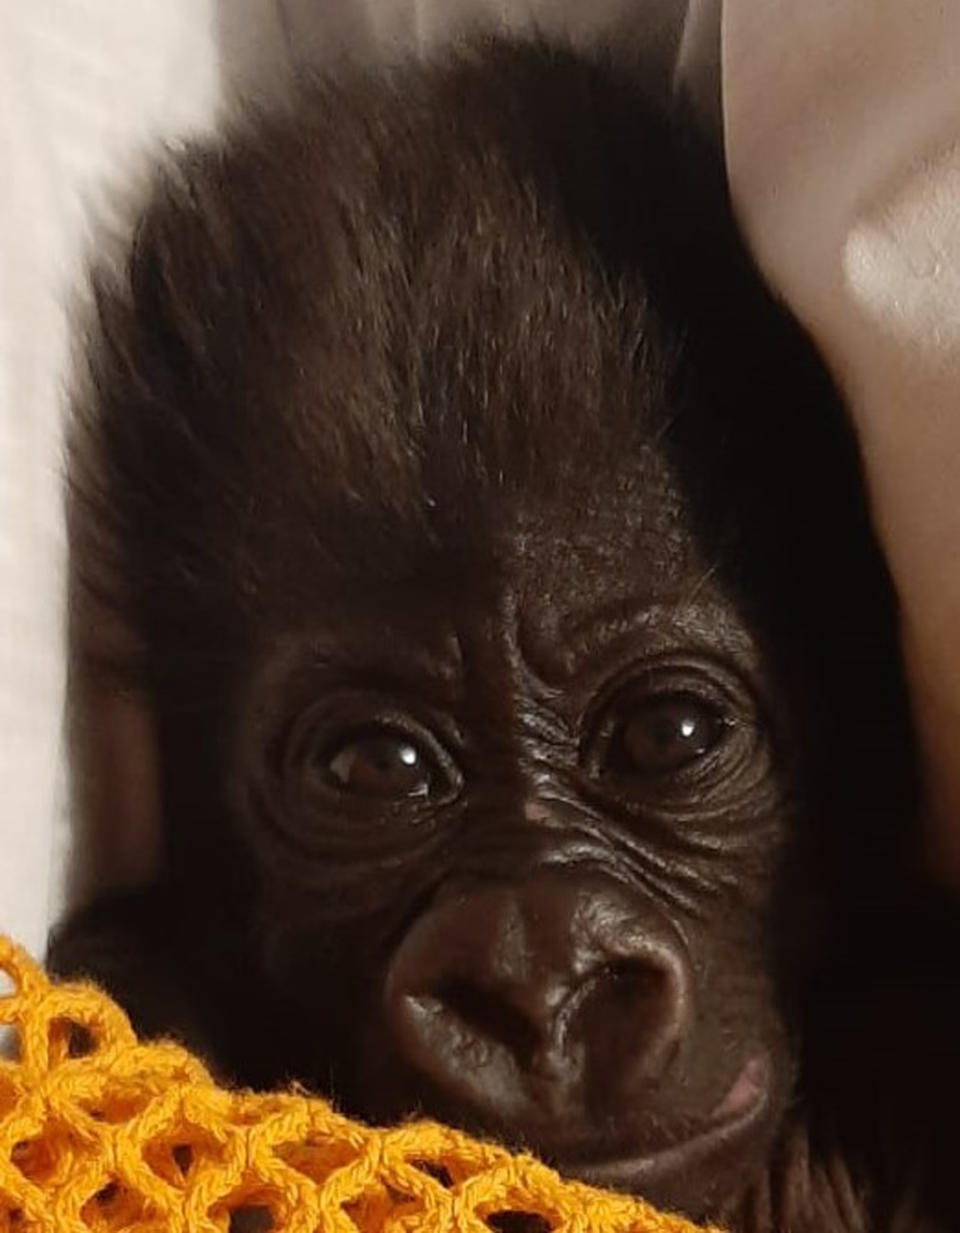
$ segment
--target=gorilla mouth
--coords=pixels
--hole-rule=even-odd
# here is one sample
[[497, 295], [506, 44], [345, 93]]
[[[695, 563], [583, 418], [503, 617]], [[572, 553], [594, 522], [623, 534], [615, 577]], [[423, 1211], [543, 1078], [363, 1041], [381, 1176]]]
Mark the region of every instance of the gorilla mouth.
[[719, 1157], [735, 1156], [744, 1141], [749, 1141], [764, 1121], [770, 1104], [771, 1090], [771, 1065], [765, 1053], [750, 1057], [716, 1107], [691, 1133], [657, 1148], [636, 1153], [627, 1153], [593, 1161], [554, 1160], [555, 1167], [561, 1172], [592, 1184], [620, 1191], [641, 1192], [663, 1181], [713, 1163]]

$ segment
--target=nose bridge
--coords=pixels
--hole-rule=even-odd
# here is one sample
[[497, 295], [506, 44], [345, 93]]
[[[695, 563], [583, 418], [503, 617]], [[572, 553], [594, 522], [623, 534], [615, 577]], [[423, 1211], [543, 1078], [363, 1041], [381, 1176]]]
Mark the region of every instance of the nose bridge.
[[491, 938], [493, 953], [484, 979], [546, 1035], [551, 1035], [559, 1015], [576, 988], [586, 979], [602, 957], [591, 936], [590, 917], [581, 891], [556, 886], [557, 879], [540, 875], [527, 884], [502, 892], [500, 914]]
[[[558, 691], [531, 666], [521, 626], [525, 597], [518, 594], [509, 576], [501, 577], [493, 590], [485, 593], [479, 608], [474, 597], [460, 615], [458, 631], [465, 694], [468, 698], [472, 727], [478, 735], [486, 757], [499, 765], [496, 772], [515, 779], [519, 797], [514, 801], [513, 822], [523, 817], [523, 800], [529, 791], [526, 773], [531, 745], [543, 737], [553, 741], [569, 739], [567, 724], [554, 712]], [[514, 538], [509, 536], [500, 549], [509, 556], [516, 546]]]
[[440, 916], [449, 922], [446, 945], [484, 966], [505, 985], [562, 984], [580, 983], [601, 965], [651, 953], [680, 943], [664, 914], [645, 895], [608, 874], [579, 868], [561, 866], [520, 871], [516, 879], [485, 888], [476, 887], [458, 892], [439, 905]]
[[576, 864], [571, 867], [560, 866], [543, 870], [520, 884], [516, 891], [526, 932], [533, 946], [578, 980], [587, 977], [596, 966], [634, 955], [650, 946], [655, 949], [671, 940], [671, 929], [664, 915], [646, 895], [607, 873], [592, 870]]
[[460, 620], [458, 637], [461, 653], [464, 689], [468, 697], [474, 724], [483, 730], [484, 742], [494, 751], [512, 751], [520, 713], [527, 702], [516, 636], [516, 601], [509, 587], [501, 586], [495, 593], [484, 595], [485, 602], [479, 609], [474, 602]]

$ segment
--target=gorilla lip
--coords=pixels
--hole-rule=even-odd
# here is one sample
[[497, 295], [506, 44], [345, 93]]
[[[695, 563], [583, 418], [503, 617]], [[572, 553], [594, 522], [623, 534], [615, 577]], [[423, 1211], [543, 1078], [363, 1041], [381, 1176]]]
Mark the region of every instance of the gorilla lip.
[[591, 1184], [632, 1191], [672, 1173], [694, 1167], [717, 1152], [734, 1146], [762, 1121], [769, 1105], [770, 1085], [770, 1064], [766, 1054], [755, 1054], [748, 1059], [726, 1093], [701, 1128], [688, 1137], [659, 1149], [636, 1155], [625, 1155], [589, 1163], [558, 1162], [559, 1171], [573, 1174]]

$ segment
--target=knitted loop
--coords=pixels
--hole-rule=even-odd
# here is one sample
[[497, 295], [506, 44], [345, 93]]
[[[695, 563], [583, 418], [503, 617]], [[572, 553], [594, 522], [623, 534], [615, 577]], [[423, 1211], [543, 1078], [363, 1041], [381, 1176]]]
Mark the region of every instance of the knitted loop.
[[0, 1233], [223, 1233], [245, 1227], [289, 1233], [485, 1233], [521, 1228], [524, 1233], [698, 1233], [692, 1225], [639, 1201], [563, 1180], [542, 1164], [429, 1121], [376, 1130], [338, 1115], [326, 1102], [297, 1092], [260, 1094], [219, 1089], [198, 1060], [173, 1043], [139, 1044], [123, 1012], [102, 993], [85, 984], [52, 985], [21, 949], [0, 935], [0, 1023], [13, 1033], [9, 1060], [0, 1060]]

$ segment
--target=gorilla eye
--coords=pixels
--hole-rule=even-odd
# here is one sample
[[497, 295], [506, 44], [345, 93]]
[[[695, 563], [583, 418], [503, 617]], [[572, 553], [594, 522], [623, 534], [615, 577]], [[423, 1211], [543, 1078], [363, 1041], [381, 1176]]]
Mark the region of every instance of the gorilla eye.
[[601, 698], [592, 716], [588, 714], [580, 756], [582, 768], [598, 786], [626, 806], [685, 812], [715, 810], [722, 804], [728, 808], [763, 784], [771, 783], [771, 745], [750, 684], [715, 661], [679, 657], [650, 664]]
[[337, 790], [356, 796], [395, 800], [430, 795], [436, 773], [432, 763], [418, 746], [402, 734], [385, 731], [360, 735], [336, 749], [326, 762], [325, 771]]
[[612, 751], [622, 771], [640, 774], [653, 774], [677, 770], [705, 756], [720, 742], [726, 724], [714, 707], [691, 695], [668, 694], [644, 699], [624, 717]]

